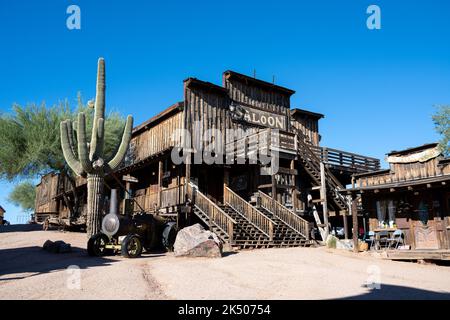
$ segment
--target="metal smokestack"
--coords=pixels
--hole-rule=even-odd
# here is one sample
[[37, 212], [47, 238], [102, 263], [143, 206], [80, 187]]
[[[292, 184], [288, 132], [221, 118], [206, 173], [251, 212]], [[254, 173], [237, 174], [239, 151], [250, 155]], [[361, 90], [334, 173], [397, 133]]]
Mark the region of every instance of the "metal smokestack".
[[118, 213], [118, 206], [117, 193], [117, 189], [111, 189], [110, 206], [110, 208], [109, 213], [112, 214], [117, 215]]

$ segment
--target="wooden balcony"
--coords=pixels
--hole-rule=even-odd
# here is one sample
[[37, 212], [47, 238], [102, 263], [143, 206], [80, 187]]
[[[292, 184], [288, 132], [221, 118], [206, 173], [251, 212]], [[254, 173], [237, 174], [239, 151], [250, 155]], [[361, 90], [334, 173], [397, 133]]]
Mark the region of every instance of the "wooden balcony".
[[[272, 151], [279, 153], [280, 157], [287, 156], [296, 156], [299, 149], [298, 142], [298, 137], [293, 133], [282, 131], [276, 131], [269, 129], [263, 129], [257, 132], [238, 139], [232, 142], [226, 144], [226, 152], [228, 157], [251, 159], [256, 159], [257, 154], [270, 155]], [[350, 173], [362, 173], [376, 171], [380, 169], [380, 160], [378, 159], [331, 148], [315, 146], [308, 143], [308, 146], [320, 160], [324, 162], [330, 169], [344, 171]]]
[[380, 160], [375, 158], [368, 157], [340, 150], [325, 147], [311, 146], [310, 147], [317, 156], [320, 159], [331, 169], [345, 171], [355, 173], [362, 173], [376, 171], [380, 170]]

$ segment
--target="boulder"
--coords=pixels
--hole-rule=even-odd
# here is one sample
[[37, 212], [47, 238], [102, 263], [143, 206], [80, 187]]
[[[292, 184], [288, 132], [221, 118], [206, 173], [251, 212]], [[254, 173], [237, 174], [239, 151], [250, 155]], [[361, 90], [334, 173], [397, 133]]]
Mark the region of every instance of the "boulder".
[[49, 252], [54, 253], [66, 253], [71, 252], [71, 245], [62, 241], [56, 241], [54, 242], [50, 240], [46, 240], [43, 246], [43, 249]]
[[174, 246], [174, 252], [175, 256], [205, 257], [217, 258], [222, 256], [222, 244], [219, 238], [213, 232], [205, 230], [199, 223], [192, 226], [184, 228], [178, 232]]

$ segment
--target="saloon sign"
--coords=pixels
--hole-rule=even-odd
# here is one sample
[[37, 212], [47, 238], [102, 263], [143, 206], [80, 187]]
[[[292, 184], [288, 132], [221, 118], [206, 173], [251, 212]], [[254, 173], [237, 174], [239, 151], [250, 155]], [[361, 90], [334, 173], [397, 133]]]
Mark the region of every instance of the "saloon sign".
[[233, 103], [230, 107], [231, 114], [233, 119], [237, 121], [244, 121], [253, 124], [271, 128], [283, 130], [287, 130], [287, 123], [285, 115], [275, 114], [246, 106], [240, 105]]

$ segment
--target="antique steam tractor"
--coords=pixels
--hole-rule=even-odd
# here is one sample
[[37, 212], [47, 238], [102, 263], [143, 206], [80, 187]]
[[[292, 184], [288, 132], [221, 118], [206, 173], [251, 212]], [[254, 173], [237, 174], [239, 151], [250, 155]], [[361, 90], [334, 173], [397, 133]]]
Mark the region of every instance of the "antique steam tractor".
[[129, 258], [135, 258], [140, 256], [144, 249], [147, 251], [162, 250], [172, 250], [177, 232], [177, 227], [176, 222], [168, 221], [164, 218], [143, 212], [132, 215], [119, 215], [117, 212], [117, 190], [111, 190], [110, 211], [102, 220], [102, 228], [101, 232], [94, 235], [88, 240], [88, 254], [91, 256], [97, 256], [112, 255], [120, 252], [122, 256]]

